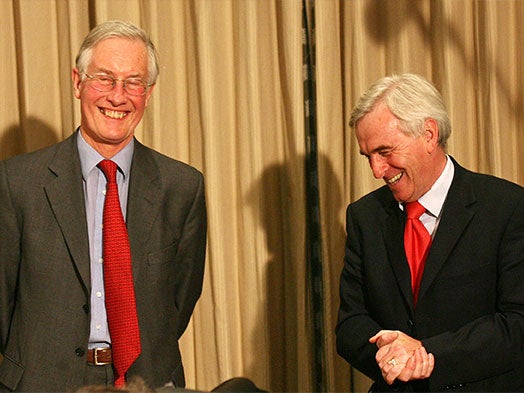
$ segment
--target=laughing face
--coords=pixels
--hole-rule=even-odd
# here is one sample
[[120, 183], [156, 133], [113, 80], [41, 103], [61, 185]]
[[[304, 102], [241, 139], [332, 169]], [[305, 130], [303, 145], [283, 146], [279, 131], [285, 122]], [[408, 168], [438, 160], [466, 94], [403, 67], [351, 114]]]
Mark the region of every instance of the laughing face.
[[375, 178], [384, 180], [392, 192], [395, 199], [400, 202], [408, 202], [417, 200], [428, 191], [441, 173], [445, 163], [445, 153], [438, 145], [438, 128], [436, 122], [430, 119], [426, 121], [425, 129], [421, 136], [417, 137], [408, 136], [399, 129], [399, 120], [383, 105], [379, 105], [365, 116], [357, 123], [356, 134], [361, 153], [367, 158]]
[[[75, 68], [72, 73], [75, 96], [81, 101], [81, 131], [83, 136], [88, 143], [106, 158], [110, 158], [123, 148], [133, 137], [135, 128], [141, 120], [151, 94], [153, 86], [142, 96], [129, 95], [125, 90], [121, 81], [117, 81], [113, 89], [107, 92], [101, 92], [91, 87], [92, 81], [88, 78], [83, 80], [79, 70]], [[117, 79], [124, 80], [128, 78], [138, 78], [148, 81], [148, 61], [146, 45], [140, 41], [121, 38], [111, 38], [101, 41], [93, 47], [91, 61], [86, 71], [87, 74], [96, 74], [101, 73], [110, 75]]]

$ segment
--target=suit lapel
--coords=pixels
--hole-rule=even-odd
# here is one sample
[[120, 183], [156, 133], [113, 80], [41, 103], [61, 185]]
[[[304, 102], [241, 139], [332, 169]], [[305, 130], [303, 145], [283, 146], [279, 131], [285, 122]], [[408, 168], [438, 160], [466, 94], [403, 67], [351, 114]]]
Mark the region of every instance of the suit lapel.
[[404, 215], [398, 206], [398, 202], [391, 198], [391, 201], [387, 203], [386, 212], [388, 213], [383, 230], [383, 235], [390, 262], [397, 282], [400, 290], [405, 299], [406, 304], [412, 308], [413, 300], [409, 267], [405, 254], [403, 236], [405, 221]]
[[161, 200], [160, 189], [161, 188], [160, 181], [159, 169], [150, 151], [135, 139], [135, 147], [131, 169], [128, 202], [128, 206], [126, 216], [126, 220], [133, 260], [133, 270], [135, 282], [139, 274], [138, 257], [146, 249], [145, 244], [148, 241]]
[[57, 153], [49, 166], [49, 170], [54, 174], [54, 178], [45, 185], [45, 191], [50, 205], [61, 231], [77, 272], [86, 291], [90, 288], [90, 275], [89, 246], [87, 230], [87, 224], [85, 214], [77, 214], [85, 211], [85, 206], [80, 163], [76, 143], [75, 134], [63, 142], [59, 147]]
[[455, 169], [455, 176], [447, 196], [441, 215], [442, 217], [430, 249], [424, 270], [420, 288], [419, 299], [423, 298], [425, 292], [429, 287], [443, 266], [468, 224], [474, 216], [474, 210], [470, 207], [475, 203], [476, 198], [473, 190], [465, 178], [465, 170], [454, 161]]

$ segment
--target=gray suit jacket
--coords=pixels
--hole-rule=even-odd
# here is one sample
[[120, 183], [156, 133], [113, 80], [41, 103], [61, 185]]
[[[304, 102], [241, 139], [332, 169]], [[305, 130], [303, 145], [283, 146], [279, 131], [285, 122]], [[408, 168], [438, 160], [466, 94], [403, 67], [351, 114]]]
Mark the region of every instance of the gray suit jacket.
[[[39, 151], [19, 156], [0, 163], [0, 351], [5, 358], [0, 365], [0, 385], [16, 391], [60, 391], [71, 390], [82, 385], [86, 361], [90, 319], [90, 261], [82, 178], [75, 133], [65, 141]], [[142, 353], [129, 370], [128, 375], [140, 375], [153, 389], [170, 381], [183, 388], [185, 382], [178, 340], [186, 328], [202, 288], [206, 241], [206, 214], [203, 175], [194, 168], [164, 156], [136, 142], [131, 169], [127, 213], [127, 225], [129, 233], [142, 348]]]
[[[376, 381], [376, 391], [430, 391], [449, 390], [472, 391], [522, 391], [524, 387], [524, 188], [504, 180], [467, 171], [455, 162], [455, 175], [443, 208], [442, 217], [426, 261], [417, 307], [413, 307], [409, 268], [404, 252], [403, 235], [405, 217], [387, 186], [373, 192], [348, 207], [346, 255], [340, 285], [341, 302], [337, 330], [337, 348], [339, 353], [354, 366]], [[427, 350], [435, 355], [435, 367], [430, 379], [413, 383], [386, 385], [374, 358], [377, 348], [367, 340], [381, 329], [399, 330], [422, 341]]]

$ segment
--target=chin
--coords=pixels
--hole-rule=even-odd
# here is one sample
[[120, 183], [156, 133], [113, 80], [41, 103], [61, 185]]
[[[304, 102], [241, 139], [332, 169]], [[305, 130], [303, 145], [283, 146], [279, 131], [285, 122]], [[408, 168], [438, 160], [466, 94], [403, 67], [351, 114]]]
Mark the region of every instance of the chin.
[[406, 193], [396, 192], [392, 191], [394, 199], [401, 203], [408, 201], [408, 200], [410, 196], [405, 194]]

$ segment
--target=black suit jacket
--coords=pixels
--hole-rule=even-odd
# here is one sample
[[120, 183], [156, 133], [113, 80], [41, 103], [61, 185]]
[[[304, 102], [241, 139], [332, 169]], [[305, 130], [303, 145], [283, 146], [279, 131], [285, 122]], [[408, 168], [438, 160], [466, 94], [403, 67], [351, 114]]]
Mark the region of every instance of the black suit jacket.
[[[349, 206], [347, 210], [347, 233], [346, 252], [340, 285], [341, 303], [336, 331], [338, 352], [355, 367], [377, 382], [375, 390], [433, 391], [444, 390], [478, 391], [524, 391], [524, 189], [517, 185], [491, 176], [473, 173], [461, 167], [454, 161], [455, 175], [443, 208], [442, 217], [426, 261], [417, 307], [413, 307], [409, 269], [403, 246], [403, 232], [405, 216], [386, 185]], [[421, 340], [428, 351], [435, 355], [435, 367], [430, 379], [407, 384], [397, 383], [391, 387], [385, 384], [375, 360], [376, 346], [368, 343], [368, 339], [381, 329], [395, 329]]]
[[[0, 162], [0, 352], [5, 356], [0, 366], [0, 384], [17, 391], [67, 391], [82, 385], [86, 361], [90, 319], [90, 273], [89, 250], [81, 169], [75, 133], [65, 141], [45, 149]], [[136, 142], [131, 168], [127, 212], [127, 223], [132, 255], [132, 263], [142, 347], [142, 353], [129, 370], [128, 375], [140, 375], [153, 388], [172, 380], [177, 387], [185, 385], [178, 340], [186, 328], [202, 288], [206, 241], [206, 215], [203, 176], [196, 169], [160, 154]]]

